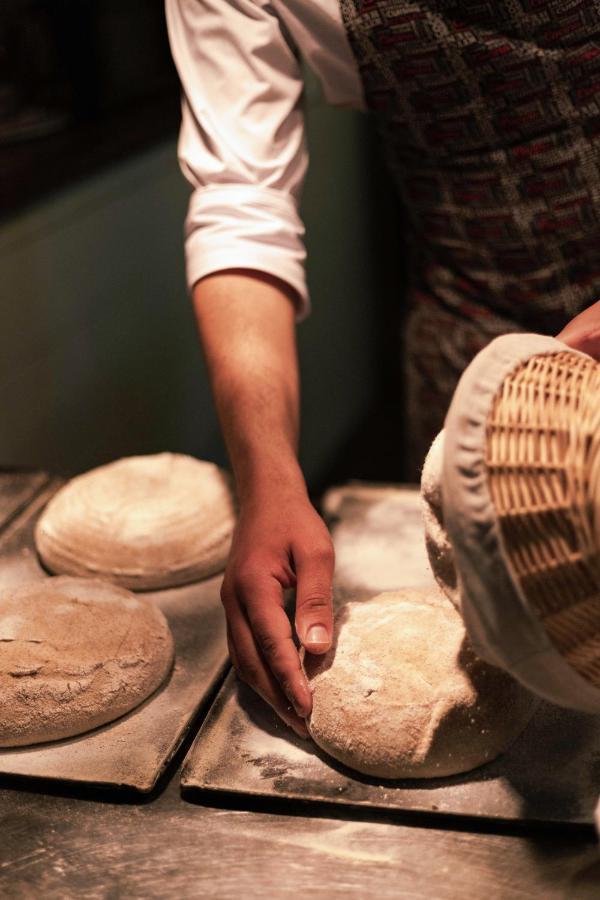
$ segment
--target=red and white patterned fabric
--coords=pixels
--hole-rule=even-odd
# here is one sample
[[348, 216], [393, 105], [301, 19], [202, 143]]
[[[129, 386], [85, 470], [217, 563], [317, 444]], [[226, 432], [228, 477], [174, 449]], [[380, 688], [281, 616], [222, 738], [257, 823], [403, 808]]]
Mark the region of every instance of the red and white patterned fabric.
[[495, 336], [512, 330], [557, 333], [570, 318], [600, 297], [600, 3], [556, 0], [341, 0], [343, 19], [359, 68], [368, 106], [376, 118], [387, 160], [404, 204], [408, 232], [398, 238], [408, 246], [411, 306], [405, 345], [413, 451], [420, 461], [440, 426], [459, 375], [476, 353]]

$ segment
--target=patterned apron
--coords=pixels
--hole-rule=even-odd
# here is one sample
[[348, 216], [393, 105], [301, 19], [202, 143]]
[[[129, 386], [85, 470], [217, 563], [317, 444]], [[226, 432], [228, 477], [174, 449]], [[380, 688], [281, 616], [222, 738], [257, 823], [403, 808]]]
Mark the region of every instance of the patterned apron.
[[411, 469], [420, 465], [431, 440], [441, 425], [459, 375], [474, 355], [496, 335], [514, 330], [556, 334], [573, 316], [600, 297], [600, 0], [340, 0], [344, 24], [359, 68], [369, 111], [375, 118], [384, 153], [404, 209], [407, 232], [403, 237], [409, 270], [408, 299], [411, 307], [403, 340]]

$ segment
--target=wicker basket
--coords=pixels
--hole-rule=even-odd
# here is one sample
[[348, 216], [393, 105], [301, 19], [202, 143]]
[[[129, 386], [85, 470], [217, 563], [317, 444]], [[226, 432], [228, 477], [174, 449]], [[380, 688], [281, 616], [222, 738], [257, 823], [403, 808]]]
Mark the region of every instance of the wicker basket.
[[600, 365], [595, 360], [567, 351], [532, 356], [505, 378], [494, 398], [486, 424], [486, 465], [490, 492], [497, 514], [509, 568], [532, 612], [538, 617], [560, 655], [587, 681], [600, 688]]

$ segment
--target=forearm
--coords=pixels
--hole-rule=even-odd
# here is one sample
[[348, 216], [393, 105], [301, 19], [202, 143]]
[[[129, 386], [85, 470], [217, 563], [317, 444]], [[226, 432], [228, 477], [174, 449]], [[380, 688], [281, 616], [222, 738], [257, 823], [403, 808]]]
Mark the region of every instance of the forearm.
[[297, 460], [297, 449], [299, 426], [299, 383], [295, 331], [295, 315], [292, 293], [283, 283], [268, 275], [240, 270], [228, 270], [208, 276], [196, 284], [194, 291], [194, 306], [216, 406], [241, 502], [254, 494], [267, 490], [304, 491], [304, 484]]

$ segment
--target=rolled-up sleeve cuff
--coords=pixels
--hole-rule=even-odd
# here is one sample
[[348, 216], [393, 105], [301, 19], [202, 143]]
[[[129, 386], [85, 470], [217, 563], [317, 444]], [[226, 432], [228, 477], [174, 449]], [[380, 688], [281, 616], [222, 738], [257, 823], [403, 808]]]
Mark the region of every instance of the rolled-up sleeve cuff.
[[211, 273], [228, 268], [247, 268], [265, 272], [278, 277], [288, 284], [298, 293], [297, 319], [304, 319], [310, 311], [310, 301], [306, 281], [305, 263], [306, 253], [303, 239], [305, 228], [298, 213], [295, 199], [289, 194], [278, 190], [250, 185], [213, 185], [196, 189], [191, 197], [185, 228], [186, 267], [189, 290], [201, 278]]

